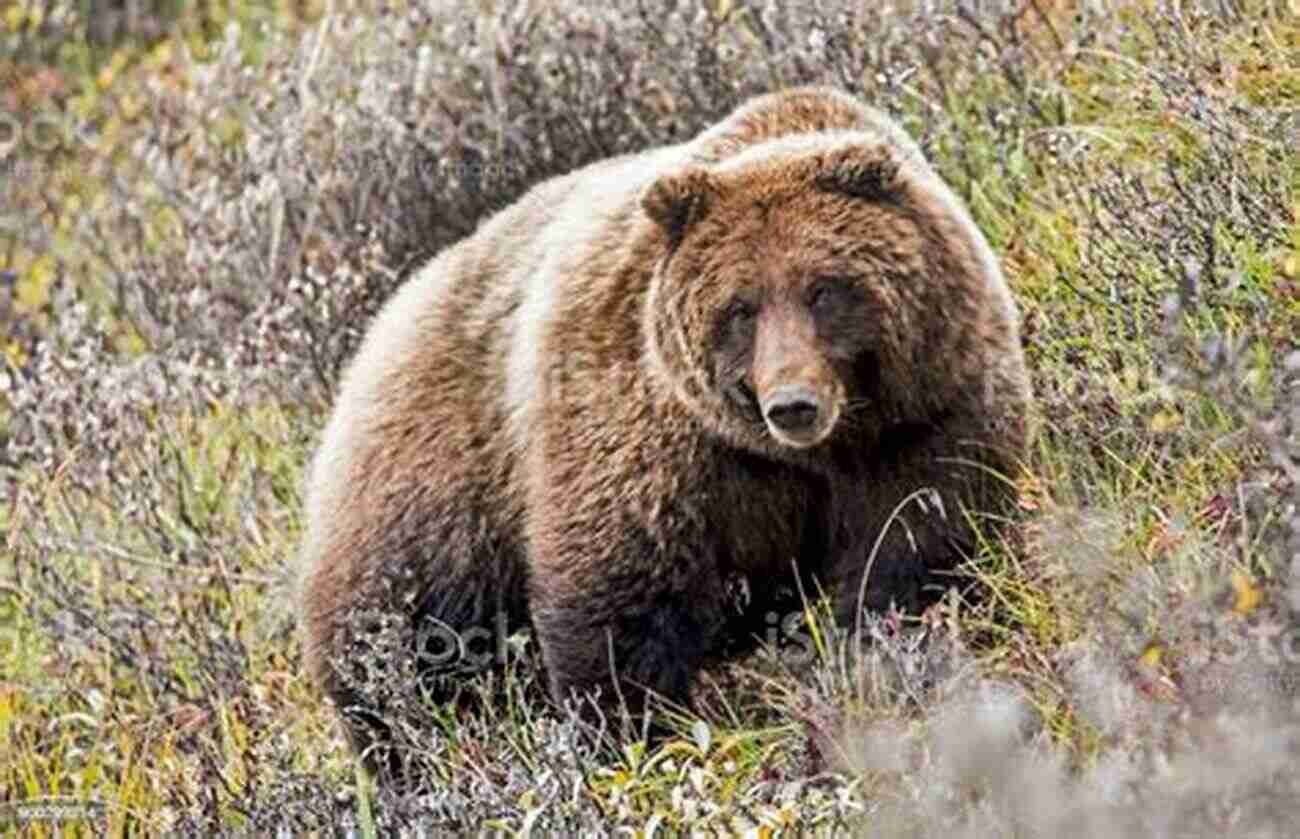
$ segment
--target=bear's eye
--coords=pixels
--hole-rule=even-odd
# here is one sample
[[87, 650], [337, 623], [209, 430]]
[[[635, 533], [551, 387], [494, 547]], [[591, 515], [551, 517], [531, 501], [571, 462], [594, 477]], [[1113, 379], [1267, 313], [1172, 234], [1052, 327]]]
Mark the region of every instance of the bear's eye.
[[806, 298], [808, 307], [815, 311], [830, 311], [841, 305], [850, 293], [848, 281], [839, 277], [826, 277], [818, 280], [813, 284]]
[[725, 314], [725, 320], [732, 329], [739, 330], [747, 329], [753, 324], [758, 312], [757, 306], [749, 301], [741, 299], [735, 299], [727, 307]]

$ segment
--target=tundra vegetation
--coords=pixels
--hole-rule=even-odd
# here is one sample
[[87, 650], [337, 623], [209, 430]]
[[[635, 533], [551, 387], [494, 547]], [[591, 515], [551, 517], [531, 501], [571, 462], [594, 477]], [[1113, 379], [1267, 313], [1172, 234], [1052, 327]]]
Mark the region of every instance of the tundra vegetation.
[[[619, 0], [607, 4], [311, 0], [87, 3], [64, 0], [0, 0], [0, 832], [4, 835], [434, 835], [439, 831], [892, 836], [1291, 836], [1300, 820], [1300, 156], [1300, 13], [1288, 0], [942, 0], [888, 3]], [[356, 770], [333, 712], [302, 674], [291, 574], [301, 526], [300, 476], [330, 405], [338, 373], [376, 307], [411, 270], [542, 178], [613, 155], [689, 137], [756, 93], [806, 82], [839, 85], [890, 112], [917, 140], [992, 242], [1020, 304], [1038, 428], [1008, 539], [982, 543], [944, 601], [917, 619], [881, 614], [854, 632], [837, 631], [809, 591], [798, 645], [774, 645], [705, 674], [695, 717], [665, 713], [679, 735], [655, 746], [623, 745], [547, 703], [528, 634], [508, 638], [509, 667], [464, 683], [487, 700], [477, 715], [429, 705], [413, 737], [434, 792], [416, 796], [378, 791]]]

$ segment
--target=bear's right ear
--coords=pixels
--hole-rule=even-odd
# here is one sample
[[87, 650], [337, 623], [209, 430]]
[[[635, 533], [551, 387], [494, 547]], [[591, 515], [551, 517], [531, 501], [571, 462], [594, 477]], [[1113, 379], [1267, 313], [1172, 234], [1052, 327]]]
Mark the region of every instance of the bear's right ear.
[[873, 201], [894, 201], [899, 197], [901, 161], [895, 150], [884, 144], [869, 145], [853, 144], [834, 151], [819, 162], [820, 169], [815, 178], [816, 185], [823, 190]]
[[659, 177], [645, 190], [641, 198], [641, 205], [646, 214], [664, 229], [674, 241], [679, 240], [688, 227], [703, 217], [716, 190], [708, 171], [698, 168], [692, 168]]

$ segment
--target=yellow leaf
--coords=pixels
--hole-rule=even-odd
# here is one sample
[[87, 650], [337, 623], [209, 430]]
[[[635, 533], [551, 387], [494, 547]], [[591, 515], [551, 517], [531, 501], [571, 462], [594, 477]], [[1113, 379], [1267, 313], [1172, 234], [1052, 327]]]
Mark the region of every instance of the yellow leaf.
[[55, 276], [57, 265], [53, 257], [47, 254], [36, 258], [29, 267], [25, 276], [21, 276], [15, 289], [15, 296], [19, 307], [26, 312], [33, 312], [45, 304], [48, 290]]
[[9, 360], [12, 365], [18, 368], [22, 368], [27, 363], [27, 355], [22, 344], [17, 341], [6, 341], [0, 350]]
[[5, 14], [5, 20], [6, 26], [10, 32], [19, 32], [25, 23], [26, 17], [26, 13], [21, 5], [16, 4], [6, 9]]
[[169, 40], [162, 40], [154, 49], [151, 57], [156, 62], [160, 64], [164, 64], [172, 60], [173, 56], [173, 43]]
[[1140, 664], [1148, 668], [1155, 669], [1159, 667], [1164, 653], [1164, 649], [1160, 644], [1152, 642], [1148, 644], [1140, 656], [1139, 659]]
[[1168, 410], [1162, 410], [1154, 415], [1150, 422], [1150, 430], [1154, 433], [1160, 434], [1169, 432], [1178, 427], [1181, 423], [1181, 417], [1176, 411]]
[[1243, 616], [1248, 615], [1260, 605], [1263, 596], [1259, 589], [1255, 587], [1251, 579], [1244, 573], [1238, 570], [1233, 570], [1231, 577], [1231, 582], [1234, 593], [1234, 603], [1232, 609], [1236, 614]]
[[1281, 268], [1282, 273], [1289, 279], [1294, 279], [1300, 277], [1300, 254], [1293, 253], [1284, 258]]

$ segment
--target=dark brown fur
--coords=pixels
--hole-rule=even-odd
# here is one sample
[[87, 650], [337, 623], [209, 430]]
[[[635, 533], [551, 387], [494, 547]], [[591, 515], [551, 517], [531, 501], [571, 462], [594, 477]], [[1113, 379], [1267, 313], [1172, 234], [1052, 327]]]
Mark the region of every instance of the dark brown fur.
[[[310, 479], [303, 604], [309, 668], [343, 710], [358, 748], [384, 737], [386, 704], [355, 691], [347, 675], [376, 613], [396, 613], [409, 634], [432, 620], [456, 629], [533, 624], [556, 700], [598, 687], [639, 707], [646, 688], [684, 702], [697, 667], [726, 643], [739, 578], [760, 598], [797, 567], [835, 591], [839, 616], [854, 618], [873, 546], [864, 605], [918, 607], [929, 570], [948, 566], [973, 542], [962, 509], [997, 509], [1024, 444], [1028, 394], [1014, 306], [983, 238], [904, 133], [842, 93], [804, 89], [759, 98], [690, 143], [605, 162], [543, 184], [422, 269], [382, 312], [346, 375]], [[946, 515], [908, 503], [903, 499], [927, 486], [937, 491]]]

